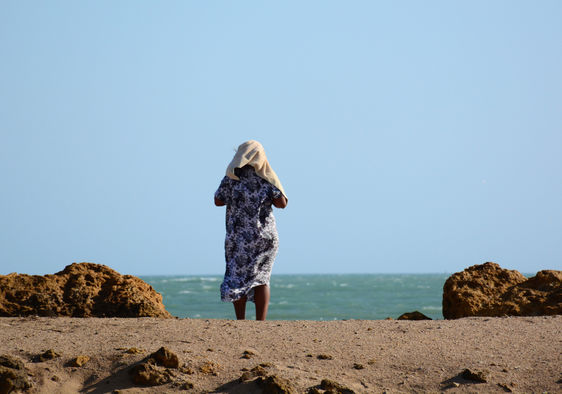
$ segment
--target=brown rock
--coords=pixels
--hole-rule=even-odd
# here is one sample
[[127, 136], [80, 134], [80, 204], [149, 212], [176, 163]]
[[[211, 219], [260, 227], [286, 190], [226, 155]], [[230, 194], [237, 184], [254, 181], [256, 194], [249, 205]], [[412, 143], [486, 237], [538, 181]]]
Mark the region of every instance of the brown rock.
[[34, 362], [42, 362], [53, 359], [61, 356], [52, 349], [48, 349], [48, 350], [41, 354], [34, 356], [32, 360]]
[[405, 313], [399, 316], [397, 320], [433, 320], [422, 313], [418, 311], [412, 311], [414, 312]]
[[39, 276], [13, 273], [8, 275], [0, 275], [0, 316], [26, 316], [30, 315], [49, 316], [100, 317], [172, 317], [166, 310], [162, 302], [162, 296], [158, 293], [148, 284], [135, 276], [127, 275], [122, 275], [106, 266], [92, 263], [75, 263], [68, 266], [63, 270], [52, 275]]
[[90, 360], [90, 357], [86, 355], [80, 355], [70, 361], [70, 366], [76, 367], [80, 367], [82, 366]]
[[190, 375], [194, 374], [195, 372], [191, 367], [187, 365], [184, 365], [178, 369], [182, 373]]
[[323, 379], [321, 382], [320, 387], [322, 389], [330, 392], [336, 394], [354, 394], [354, 391], [346, 387], [341, 384], [331, 380], [327, 379]]
[[472, 371], [469, 369], [465, 369], [461, 374], [462, 378], [480, 383], [486, 383], [487, 381], [487, 373], [482, 371]]
[[283, 378], [279, 377], [275, 375], [271, 375], [266, 377], [260, 377], [256, 380], [257, 384], [261, 387], [263, 394], [296, 394], [295, 389], [291, 385], [289, 381]]
[[256, 354], [256, 352], [252, 350], [245, 350], [240, 358], [249, 359], [255, 356]]
[[253, 368], [249, 371], [244, 372], [239, 379], [240, 382], [251, 380], [259, 376], [267, 376], [267, 371], [262, 365], [258, 365]]
[[24, 366], [23, 362], [10, 356], [4, 355], [0, 357], [0, 394], [6, 394], [15, 391], [22, 391], [31, 387], [31, 384]]
[[317, 354], [317, 359], [322, 360], [331, 360], [334, 358], [330, 355], [326, 354], [319, 354], [318, 356]]
[[179, 368], [179, 360], [177, 355], [165, 347], [161, 347], [159, 350], [151, 354], [149, 357], [155, 360], [157, 364], [165, 367], [172, 368]]
[[251, 380], [253, 380], [256, 376], [252, 373], [249, 371], [245, 371], [240, 377], [238, 380], [240, 382], [245, 382]]
[[4, 355], [0, 356], [0, 365], [8, 368], [20, 370], [24, 370], [24, 365], [22, 361], [11, 356], [7, 355]]
[[544, 270], [539, 272], [534, 276], [516, 286], [514, 286], [501, 296], [501, 302], [503, 306], [503, 311], [506, 315], [523, 316], [555, 315], [562, 314], [562, 271], [550, 270]]
[[152, 386], [161, 385], [170, 382], [171, 378], [168, 369], [161, 369], [156, 366], [151, 362], [144, 362], [134, 366], [131, 370], [132, 379], [135, 384], [146, 386]]
[[152, 386], [161, 385], [170, 382], [171, 378], [174, 374], [169, 368], [173, 368], [175, 369], [179, 367], [179, 360], [176, 354], [175, 354], [165, 347], [161, 347], [159, 350], [151, 354], [131, 369], [130, 372], [133, 382], [136, 384], [147, 386]]
[[472, 316], [529, 316], [562, 314], [562, 271], [548, 270], [538, 272], [536, 276], [528, 279], [517, 271], [503, 269], [496, 263], [488, 262], [481, 265], [474, 265], [448, 278], [444, 285], [443, 292], [443, 316], [447, 319], [453, 319]]
[[206, 361], [199, 367], [199, 371], [202, 373], [207, 374], [217, 375], [220, 367], [220, 365], [214, 362], [210, 361]]

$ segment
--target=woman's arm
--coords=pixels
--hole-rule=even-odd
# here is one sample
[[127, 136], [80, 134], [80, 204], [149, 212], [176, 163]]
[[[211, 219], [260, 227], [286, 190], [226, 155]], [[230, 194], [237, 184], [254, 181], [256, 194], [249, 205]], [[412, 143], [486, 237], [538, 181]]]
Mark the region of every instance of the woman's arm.
[[216, 206], [222, 206], [226, 205], [226, 203], [216, 197], [214, 197], [214, 202]]
[[280, 196], [280, 197], [273, 199], [273, 204], [276, 208], [280, 208], [282, 209], [286, 207], [288, 203], [288, 202], [287, 198], [283, 195]]

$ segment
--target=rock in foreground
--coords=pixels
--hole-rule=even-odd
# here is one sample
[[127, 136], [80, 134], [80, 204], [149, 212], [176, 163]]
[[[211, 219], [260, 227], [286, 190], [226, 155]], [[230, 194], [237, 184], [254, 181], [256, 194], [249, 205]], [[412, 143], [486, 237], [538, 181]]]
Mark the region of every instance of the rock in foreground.
[[474, 316], [533, 316], [562, 314], [562, 271], [549, 270], [539, 271], [536, 276], [528, 279], [517, 271], [503, 269], [497, 263], [488, 262], [481, 265], [475, 265], [455, 274], [448, 278], [444, 285], [443, 294], [443, 316], [447, 319], [453, 319]]
[[150, 355], [141, 362], [132, 368], [130, 371], [134, 383], [145, 386], [152, 386], [161, 385], [170, 382], [172, 379], [173, 373], [168, 369], [171, 368], [177, 369], [179, 366], [179, 360], [177, 355], [165, 347], [161, 347], [158, 351]]
[[28, 377], [28, 374], [25, 369], [23, 362], [8, 355], [2, 355], [0, 358], [0, 394], [9, 393], [15, 391], [22, 391], [32, 387]]
[[89, 263], [75, 263], [68, 266], [63, 270], [52, 275], [39, 276], [13, 273], [8, 275], [0, 275], [0, 316], [7, 317], [36, 315], [43, 316], [99, 317], [173, 317], [166, 311], [162, 301], [162, 296], [153, 289], [149, 284], [134, 276], [121, 274], [104, 265]]

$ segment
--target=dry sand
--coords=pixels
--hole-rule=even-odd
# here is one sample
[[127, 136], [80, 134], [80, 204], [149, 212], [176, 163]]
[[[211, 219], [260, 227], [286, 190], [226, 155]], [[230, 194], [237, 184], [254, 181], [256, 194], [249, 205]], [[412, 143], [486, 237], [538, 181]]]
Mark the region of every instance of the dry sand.
[[[448, 321], [369, 321], [359, 320], [324, 322], [312, 321], [248, 321], [133, 318], [0, 318], [0, 354], [7, 354], [21, 358], [32, 375], [35, 392], [135, 392], [174, 392], [180, 389], [172, 383], [161, 386], [143, 388], [134, 385], [128, 373], [130, 366], [164, 345], [178, 355], [181, 363], [193, 369], [193, 374], [176, 371], [174, 381], [191, 381], [194, 392], [258, 392], [256, 383], [237, 383], [245, 368], [251, 368], [261, 363], [272, 363], [268, 373], [288, 379], [298, 392], [304, 392], [327, 377], [359, 393], [404, 392], [542, 392], [562, 392], [562, 316], [543, 317], [471, 318]], [[459, 374], [466, 368], [488, 375], [487, 383], [476, 383], [462, 379]], [[47, 349], [54, 349], [61, 357], [44, 362], [32, 363], [30, 358]], [[68, 366], [69, 361], [79, 355], [88, 355], [92, 359], [80, 368]], [[215, 363], [216, 374], [201, 372], [199, 368], [207, 362]], [[128, 354], [125, 350], [134, 347], [145, 351], [138, 354]], [[255, 354], [249, 358], [241, 358], [246, 350]], [[318, 355], [328, 355], [333, 359], [319, 359]]]

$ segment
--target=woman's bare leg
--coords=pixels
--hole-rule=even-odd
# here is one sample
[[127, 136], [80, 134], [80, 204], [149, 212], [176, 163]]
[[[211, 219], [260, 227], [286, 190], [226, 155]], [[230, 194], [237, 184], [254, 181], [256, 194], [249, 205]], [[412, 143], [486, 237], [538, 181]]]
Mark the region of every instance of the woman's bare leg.
[[265, 285], [261, 285], [254, 288], [254, 297], [256, 312], [256, 320], [266, 320], [266, 319], [270, 297], [270, 291], [269, 286]]
[[234, 307], [237, 320], [245, 320], [246, 302], [247, 298], [245, 296], [238, 300], [233, 302]]

